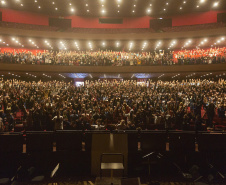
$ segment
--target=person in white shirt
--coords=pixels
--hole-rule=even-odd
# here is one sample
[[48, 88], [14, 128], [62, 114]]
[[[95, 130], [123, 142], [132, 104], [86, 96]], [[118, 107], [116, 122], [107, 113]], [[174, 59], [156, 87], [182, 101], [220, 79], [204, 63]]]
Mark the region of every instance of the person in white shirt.
[[63, 116], [60, 116], [60, 112], [58, 112], [56, 116], [52, 119], [54, 122], [54, 130], [63, 130]]

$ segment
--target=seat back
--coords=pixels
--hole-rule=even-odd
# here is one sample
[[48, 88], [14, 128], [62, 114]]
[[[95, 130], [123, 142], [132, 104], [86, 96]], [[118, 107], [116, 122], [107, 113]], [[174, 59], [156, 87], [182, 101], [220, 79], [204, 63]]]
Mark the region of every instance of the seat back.
[[198, 134], [197, 141], [198, 139], [198, 147], [200, 152], [225, 152], [226, 150], [226, 134], [224, 133], [200, 133], [202, 134]]
[[15, 152], [16, 153], [22, 153], [23, 151], [23, 137], [22, 133], [0, 133], [0, 153], [11, 153]]
[[166, 133], [164, 132], [145, 131], [141, 131], [141, 150], [145, 152], [162, 152], [166, 151]]
[[56, 131], [55, 137], [56, 139], [56, 151], [70, 151], [77, 152], [82, 151], [82, 145], [83, 135], [82, 131], [71, 131], [64, 130], [60, 131]]
[[53, 150], [53, 132], [49, 131], [48, 132], [36, 131], [35, 132], [31, 131], [26, 133], [26, 150], [28, 153], [37, 152], [52, 152]]
[[195, 152], [195, 132], [170, 132], [169, 135], [169, 147], [170, 151], [175, 152], [179, 152], [183, 153], [190, 152]]

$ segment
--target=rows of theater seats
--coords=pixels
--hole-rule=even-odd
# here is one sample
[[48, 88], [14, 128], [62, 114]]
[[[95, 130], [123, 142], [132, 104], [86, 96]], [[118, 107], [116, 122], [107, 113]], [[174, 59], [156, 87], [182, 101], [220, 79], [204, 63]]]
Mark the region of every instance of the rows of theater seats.
[[[218, 179], [222, 180], [226, 171], [225, 167], [226, 161], [225, 157], [226, 147], [226, 134], [222, 132], [216, 132], [212, 133], [204, 132], [197, 133], [193, 132], [182, 132], [178, 131], [173, 132], [159, 131], [114, 131], [112, 135], [123, 134], [127, 134], [128, 140], [128, 176], [132, 177], [137, 176], [147, 176], [163, 178], [164, 176], [177, 177], [184, 179], [187, 173], [191, 174], [189, 177], [194, 180], [200, 177], [209, 177], [209, 174], [213, 174], [214, 179]], [[18, 181], [28, 182], [37, 180], [41, 177], [47, 181], [51, 181], [50, 176], [57, 164], [61, 164], [58, 173], [58, 178], [69, 176], [75, 176], [90, 175], [91, 163], [92, 139], [92, 134], [110, 134], [109, 131], [58, 131], [54, 132], [36, 132], [0, 134], [0, 178], [6, 177], [10, 179], [13, 177]], [[219, 173], [223, 175], [222, 177]]]
[[194, 25], [180, 26], [168, 27], [162, 28], [162, 31], [167, 32], [177, 32], [192, 31], [204, 30], [211, 29], [216, 29], [226, 27], [226, 23], [210, 23], [208, 24], [204, 24]]

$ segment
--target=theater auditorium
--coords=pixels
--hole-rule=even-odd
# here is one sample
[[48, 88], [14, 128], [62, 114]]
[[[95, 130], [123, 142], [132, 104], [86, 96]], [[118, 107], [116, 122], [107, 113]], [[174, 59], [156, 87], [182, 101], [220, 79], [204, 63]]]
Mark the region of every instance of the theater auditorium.
[[0, 0], [0, 184], [15, 185], [33, 184], [48, 185], [176, 185], [203, 185], [210, 184], [217, 185], [226, 185], [226, 0]]

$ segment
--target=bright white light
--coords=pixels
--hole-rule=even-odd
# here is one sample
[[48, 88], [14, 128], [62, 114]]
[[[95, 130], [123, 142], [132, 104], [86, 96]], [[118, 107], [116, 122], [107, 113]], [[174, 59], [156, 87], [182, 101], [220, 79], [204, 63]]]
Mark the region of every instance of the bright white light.
[[3, 0], [1, 2], [1, 4], [5, 5], [7, 3]]
[[74, 12], [75, 11], [74, 8], [71, 8], [71, 12]]
[[224, 36], [223, 38], [222, 36], [221, 40], [225, 40]]
[[147, 13], [150, 13], [151, 11], [151, 9], [147, 9]]
[[213, 7], [217, 7], [219, 4], [219, 2], [215, 2], [213, 5]]
[[204, 0], [200, 0], [200, 3], [204, 3], [206, 1]]
[[103, 9], [101, 12], [104, 14], [106, 11]]

